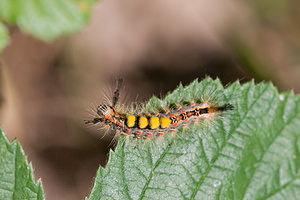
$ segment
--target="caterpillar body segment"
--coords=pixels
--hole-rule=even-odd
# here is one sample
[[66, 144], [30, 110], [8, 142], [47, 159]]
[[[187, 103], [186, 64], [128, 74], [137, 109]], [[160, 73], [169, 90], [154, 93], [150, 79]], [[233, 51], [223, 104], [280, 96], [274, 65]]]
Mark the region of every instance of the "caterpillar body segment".
[[[234, 109], [233, 105], [228, 103], [224, 103], [220, 105], [210, 100], [214, 100], [215, 89], [213, 92], [207, 99], [198, 92], [194, 93], [201, 95], [195, 98], [201, 101], [196, 101], [192, 100], [192, 102], [185, 101], [181, 101], [181, 104], [172, 102], [167, 106], [162, 106], [158, 108], [159, 112], [145, 113], [142, 111], [145, 106], [133, 110], [128, 108], [137, 108], [136, 104], [132, 104], [132, 106], [126, 107], [124, 105], [118, 106], [118, 104], [120, 93], [120, 88], [123, 82], [123, 79], [117, 79], [116, 88], [113, 94], [112, 102], [105, 104], [99, 105], [93, 119], [84, 121], [87, 124], [102, 125], [102, 127], [108, 127], [116, 132], [115, 134], [130, 136], [137, 138], [151, 139], [153, 137], [159, 137], [167, 133], [177, 132], [178, 128], [187, 126], [193, 122], [209, 119], [222, 113], [222, 112], [229, 111]], [[198, 81], [194, 82], [191, 85], [199, 82]]]
[[169, 132], [173, 132], [182, 127], [188, 125], [193, 122], [209, 118], [212, 116], [225, 111], [234, 109], [231, 104], [226, 104], [222, 106], [216, 106], [207, 103], [203, 104], [202, 103], [198, 104], [193, 103], [188, 105], [183, 105], [179, 107], [175, 110], [168, 110], [162, 113], [156, 113], [152, 114], [146, 113], [135, 114], [125, 113], [120, 113], [116, 111], [114, 107], [105, 104], [98, 106], [97, 111], [97, 115], [94, 119], [86, 121], [86, 123], [96, 124], [101, 123], [109, 127], [119, 133], [125, 135], [132, 136], [136, 138], [142, 138], [147, 139], [153, 137], [158, 137], [163, 135]]

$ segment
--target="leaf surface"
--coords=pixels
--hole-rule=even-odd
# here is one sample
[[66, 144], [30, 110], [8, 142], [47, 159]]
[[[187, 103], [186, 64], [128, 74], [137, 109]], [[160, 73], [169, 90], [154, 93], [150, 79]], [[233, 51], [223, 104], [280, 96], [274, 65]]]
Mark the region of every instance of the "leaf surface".
[[33, 172], [31, 164], [27, 164], [26, 158], [22, 149], [18, 141], [14, 140], [11, 144], [7, 139], [0, 127], [0, 190], [0, 199], [6, 200], [10, 199], [19, 200], [40, 200], [44, 199], [44, 194], [42, 186], [39, 180], [36, 182], [33, 177]]
[[297, 199], [300, 195], [300, 97], [291, 92], [281, 93], [270, 83], [262, 83], [255, 85], [253, 81], [242, 85], [237, 81], [224, 89], [220, 81], [207, 78], [200, 82], [195, 81], [186, 87], [180, 86], [162, 100], [154, 98], [149, 101], [146, 107], [150, 110], [154, 110], [161, 105], [191, 100], [201, 96], [207, 96], [223, 103], [230, 103], [234, 105], [233, 111], [207, 123], [190, 124], [187, 129], [180, 129], [175, 137], [168, 133], [164, 139], [154, 139], [150, 144], [141, 140], [137, 142], [132, 139], [128, 141], [122, 137], [114, 152], [110, 152], [109, 160], [105, 168], [100, 167], [96, 176], [94, 186], [87, 200], [107, 199], [224, 199]]

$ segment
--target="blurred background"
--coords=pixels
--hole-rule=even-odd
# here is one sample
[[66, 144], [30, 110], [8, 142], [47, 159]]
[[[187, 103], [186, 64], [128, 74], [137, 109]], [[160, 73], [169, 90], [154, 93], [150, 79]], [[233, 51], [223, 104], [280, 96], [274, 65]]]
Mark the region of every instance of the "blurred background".
[[79, 33], [61, 37], [51, 43], [39, 40], [14, 26], [10, 27], [10, 44], [1, 54], [0, 79], [0, 123], [10, 140], [19, 139], [29, 160], [32, 163], [36, 180], [41, 177], [47, 200], [71, 200], [82, 199], [89, 194], [98, 165], [106, 166], [108, 147], [111, 141], [111, 136], [104, 137], [99, 129], [86, 126], [82, 120], [90, 118], [91, 109], [102, 102], [104, 93], [114, 90], [114, 78], [119, 77], [125, 78], [125, 88], [122, 95], [128, 101], [145, 101], [154, 94], [160, 97], [173, 90], [181, 82], [187, 84], [197, 78], [201, 79], [206, 76], [219, 77], [223, 83], [227, 84], [239, 79], [243, 82], [253, 79], [257, 82], [264, 81], [272, 81], [280, 91], [293, 90], [300, 93], [300, 1], [296, 0], [265, 0], [241, 1], [193, 0], [186, 3], [179, 0], [155, 0], [143, 1], [137, 0], [115, 1], [103, 0], [93, 6], [90, 20]]

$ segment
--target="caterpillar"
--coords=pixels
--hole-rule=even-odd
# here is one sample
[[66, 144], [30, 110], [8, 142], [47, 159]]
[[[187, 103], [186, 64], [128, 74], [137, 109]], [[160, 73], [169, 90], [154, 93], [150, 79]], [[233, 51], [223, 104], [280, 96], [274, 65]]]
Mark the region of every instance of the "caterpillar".
[[179, 128], [188, 126], [190, 123], [209, 118], [213, 115], [234, 109], [233, 104], [227, 103], [221, 105], [217, 105], [209, 101], [205, 101], [201, 98], [195, 101], [187, 102], [183, 102], [182, 105], [174, 103], [167, 106], [167, 108], [161, 109], [157, 112], [150, 113], [141, 111], [141, 112], [126, 111], [122, 112], [118, 110], [116, 105], [118, 104], [120, 93], [120, 87], [123, 81], [122, 79], [118, 79], [111, 103], [103, 104], [97, 106], [96, 115], [92, 120], [85, 120], [85, 124], [100, 124], [114, 130], [116, 134], [134, 137], [138, 139], [142, 138], [146, 140], [156, 137], [160, 137], [169, 132], [176, 132]]

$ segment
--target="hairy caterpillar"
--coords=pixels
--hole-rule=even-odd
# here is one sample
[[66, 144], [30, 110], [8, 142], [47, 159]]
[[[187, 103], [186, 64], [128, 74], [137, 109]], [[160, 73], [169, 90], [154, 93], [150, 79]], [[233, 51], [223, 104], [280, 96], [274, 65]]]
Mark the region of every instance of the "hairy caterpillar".
[[100, 124], [114, 130], [116, 134], [121, 135], [131, 136], [135, 138], [142, 138], [148, 140], [154, 137], [160, 137], [169, 132], [176, 132], [179, 128], [187, 126], [191, 123], [206, 119], [219, 113], [231, 110], [233, 110], [233, 104], [227, 103], [220, 105], [215, 104], [213, 101], [209, 101], [210, 97], [206, 100], [200, 95], [193, 98], [187, 101], [181, 99], [180, 102], [170, 103], [157, 109], [157, 112], [144, 112], [143, 107], [134, 111], [123, 111], [117, 106], [120, 94], [120, 87], [122, 83], [122, 78], [117, 81], [117, 86], [114, 92], [112, 103], [102, 104], [97, 107], [96, 115], [93, 119], [84, 121], [87, 124]]

